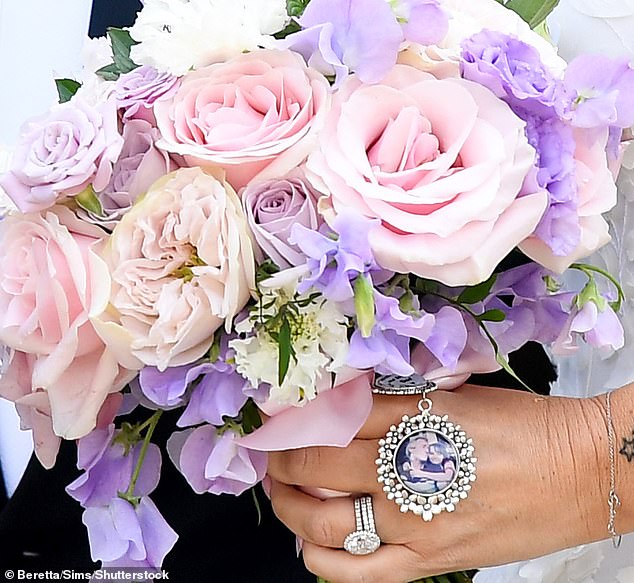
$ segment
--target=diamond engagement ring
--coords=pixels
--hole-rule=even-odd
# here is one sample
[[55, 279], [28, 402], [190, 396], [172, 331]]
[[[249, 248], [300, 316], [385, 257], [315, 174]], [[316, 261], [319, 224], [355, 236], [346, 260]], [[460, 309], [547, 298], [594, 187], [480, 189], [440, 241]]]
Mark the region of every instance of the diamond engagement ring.
[[373, 553], [380, 547], [381, 541], [376, 531], [374, 519], [374, 514], [372, 502], [372, 498], [366, 495], [354, 498], [354, 505], [356, 525], [356, 530], [348, 535], [344, 541], [344, 549], [349, 553], [353, 555], [365, 555]]

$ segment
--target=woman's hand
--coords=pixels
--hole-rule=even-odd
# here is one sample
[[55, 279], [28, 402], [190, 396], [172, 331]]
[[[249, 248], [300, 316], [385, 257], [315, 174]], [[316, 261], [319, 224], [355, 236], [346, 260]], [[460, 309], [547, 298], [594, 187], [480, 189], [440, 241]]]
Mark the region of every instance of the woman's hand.
[[[607, 537], [607, 493], [610, 486], [604, 410], [597, 401], [545, 397], [523, 392], [466, 385], [452, 392], [437, 391], [431, 395], [434, 414], [448, 414], [450, 421], [461, 425], [474, 442], [478, 476], [468, 497], [460, 502], [453, 513], [442, 512], [427, 523], [410, 513], [402, 514], [394, 501], [388, 501], [377, 479], [375, 462], [379, 439], [405, 414], [416, 414], [418, 398], [376, 395], [373, 412], [355, 440], [346, 449], [319, 447], [276, 453], [270, 456], [271, 496], [275, 513], [293, 532], [304, 540], [304, 559], [309, 570], [334, 583], [402, 583], [430, 575], [500, 564], [542, 555], [552, 551]], [[345, 536], [355, 530], [353, 503], [349, 496], [321, 500], [304, 492], [319, 488], [372, 496], [377, 530], [383, 544], [375, 554], [354, 557], [342, 549]]]

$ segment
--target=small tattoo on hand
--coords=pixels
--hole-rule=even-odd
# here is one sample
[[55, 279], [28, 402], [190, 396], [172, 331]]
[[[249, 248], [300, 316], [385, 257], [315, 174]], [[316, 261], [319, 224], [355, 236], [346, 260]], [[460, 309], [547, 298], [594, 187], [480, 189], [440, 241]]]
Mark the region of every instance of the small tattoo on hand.
[[624, 437], [622, 438], [623, 442], [623, 446], [618, 452], [626, 457], [628, 462], [632, 462], [634, 459], [634, 432], [633, 430], [631, 439]]

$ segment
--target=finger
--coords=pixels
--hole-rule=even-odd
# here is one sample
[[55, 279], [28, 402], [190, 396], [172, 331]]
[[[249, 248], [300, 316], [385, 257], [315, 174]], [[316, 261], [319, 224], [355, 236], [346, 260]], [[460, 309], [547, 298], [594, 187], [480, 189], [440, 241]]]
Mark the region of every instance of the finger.
[[[352, 497], [342, 497], [320, 500], [301, 491], [296, 488], [273, 480], [271, 486], [271, 498], [273, 509], [280, 520], [293, 532], [302, 539], [324, 547], [341, 548], [347, 535], [356, 530], [354, 503]], [[421, 520], [412, 514], [405, 515], [399, 511], [396, 505], [381, 495], [373, 496], [373, 503], [376, 531], [383, 542], [402, 544], [408, 543], [420, 536]]]
[[304, 561], [308, 570], [331, 583], [406, 583], [421, 576], [416, 570], [418, 562], [416, 553], [409, 548], [399, 545], [383, 545], [374, 553], [363, 556], [353, 556], [345, 551], [325, 548], [306, 542], [303, 548]]
[[[461, 423], [465, 420], [473, 420], [476, 415], [487, 415], [495, 408], [502, 405], [507, 406], [512, 398], [519, 408], [527, 401], [536, 397], [523, 391], [465, 384], [453, 390], [437, 390], [428, 395], [433, 402], [433, 412], [441, 416], [447, 414], [453, 419]], [[374, 395], [373, 407], [369, 417], [357, 436], [360, 439], [380, 439], [385, 435], [391, 425], [400, 423], [403, 415], [413, 416], [419, 412], [417, 406], [421, 396], [411, 396], [381, 395]], [[486, 407], [482, 406], [486, 401]]]
[[[385, 435], [391, 425], [400, 423], [403, 415], [413, 416], [419, 412], [417, 405], [421, 399], [420, 395], [409, 396], [387, 395], [375, 394], [373, 398], [373, 405], [370, 415], [361, 429], [357, 437], [361, 439], [380, 439]], [[447, 413], [455, 399], [453, 392], [439, 390], [430, 395], [433, 401], [434, 412], [441, 414]]]
[[347, 448], [325, 447], [314, 447], [278, 452], [271, 452], [269, 456], [268, 473], [274, 479], [291, 485], [326, 488], [343, 492], [354, 492], [375, 493], [383, 490], [377, 480], [376, 465], [378, 442], [366, 440], [354, 440]]

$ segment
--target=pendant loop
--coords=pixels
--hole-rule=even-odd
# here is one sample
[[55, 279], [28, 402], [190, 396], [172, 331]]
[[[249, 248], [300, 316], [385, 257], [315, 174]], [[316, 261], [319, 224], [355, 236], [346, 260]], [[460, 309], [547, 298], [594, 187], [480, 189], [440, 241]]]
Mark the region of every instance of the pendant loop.
[[433, 403], [432, 403], [431, 399], [425, 396], [419, 400], [418, 404], [418, 408], [421, 413], [425, 414], [429, 414], [432, 408]]

